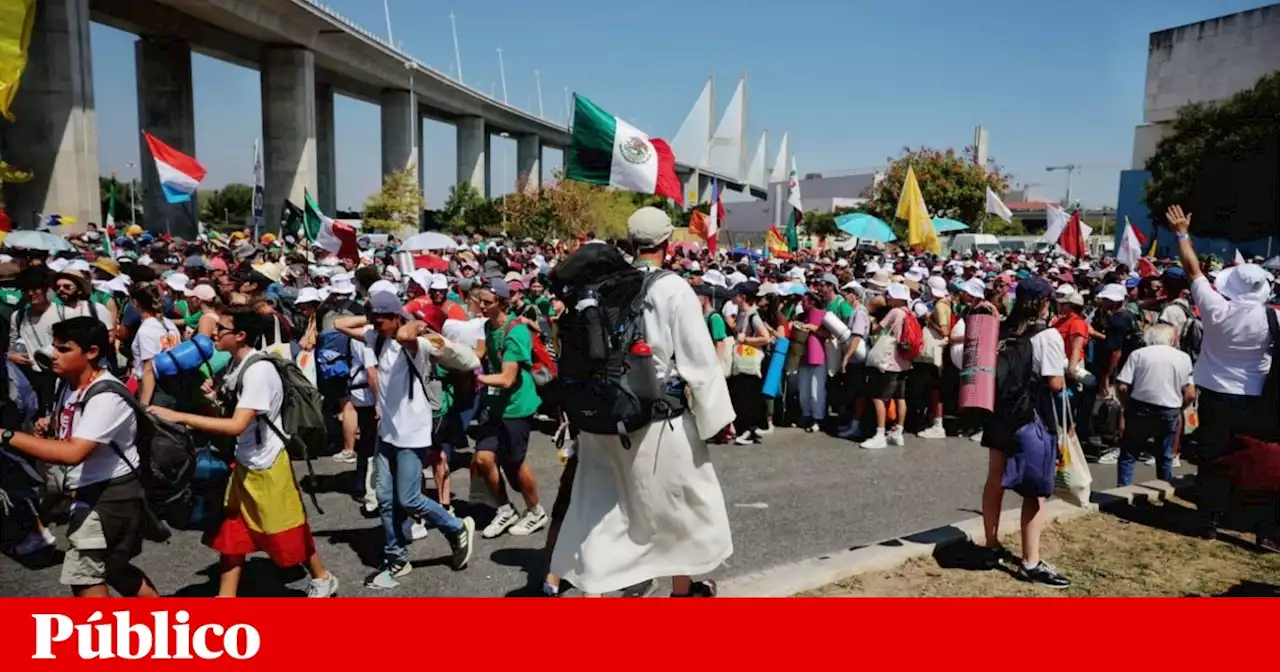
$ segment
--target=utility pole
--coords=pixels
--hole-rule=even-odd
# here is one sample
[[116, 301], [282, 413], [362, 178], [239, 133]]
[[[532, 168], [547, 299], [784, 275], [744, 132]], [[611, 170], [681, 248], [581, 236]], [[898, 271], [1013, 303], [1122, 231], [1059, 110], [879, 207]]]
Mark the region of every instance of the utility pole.
[[545, 118], [542, 93], [541, 89], [540, 76], [539, 70], [535, 69], [534, 72], [536, 82], [538, 102], [539, 104], [539, 118]]
[[1075, 164], [1066, 164], [1068, 165], [1046, 167], [1046, 172], [1052, 172], [1062, 170], [1067, 171], [1066, 193], [1066, 197], [1063, 204], [1064, 208], [1072, 208], [1072, 202], [1071, 198], [1072, 192], [1072, 182], [1073, 172], [1082, 167]]
[[452, 32], [455, 51], [455, 60], [457, 67], [457, 78], [459, 83], [464, 83], [462, 67], [460, 57], [460, 52], [457, 32], [456, 27], [456, 17], [451, 11], [449, 15], [451, 23]]
[[496, 49], [500, 68], [500, 74], [503, 93], [503, 100], [504, 104], [509, 104], [508, 99], [508, 91], [505, 76], [505, 68], [503, 58], [503, 51], [500, 47]]

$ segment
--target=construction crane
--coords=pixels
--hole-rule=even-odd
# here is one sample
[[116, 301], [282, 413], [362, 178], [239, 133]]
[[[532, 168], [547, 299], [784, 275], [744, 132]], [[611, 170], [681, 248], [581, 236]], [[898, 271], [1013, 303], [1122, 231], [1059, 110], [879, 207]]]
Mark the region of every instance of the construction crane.
[[1046, 167], [1046, 172], [1051, 172], [1063, 170], [1067, 172], [1066, 189], [1066, 195], [1063, 203], [1064, 207], [1070, 208], [1072, 202], [1071, 198], [1072, 192], [1072, 182], [1073, 172], [1084, 167], [1076, 164], [1066, 164], [1066, 165]]

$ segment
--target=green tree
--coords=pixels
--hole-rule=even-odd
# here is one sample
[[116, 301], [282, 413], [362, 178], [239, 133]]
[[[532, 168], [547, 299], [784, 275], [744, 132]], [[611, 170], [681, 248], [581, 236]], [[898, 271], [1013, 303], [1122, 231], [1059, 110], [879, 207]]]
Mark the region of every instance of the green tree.
[[477, 229], [473, 228], [475, 214], [470, 221], [467, 213], [485, 206], [486, 200], [474, 186], [469, 181], [461, 181], [450, 188], [450, 192], [445, 204], [439, 216], [449, 231], [456, 234], [469, 234], [480, 233]]
[[897, 206], [906, 177], [908, 167], [913, 168], [927, 207], [931, 216], [955, 219], [972, 226], [984, 217], [986, 187], [990, 187], [1002, 197], [1008, 189], [1010, 175], [994, 164], [990, 169], [974, 164], [970, 158], [971, 148], [966, 147], [962, 153], [957, 153], [954, 149], [940, 150], [922, 147], [917, 149], [905, 148], [902, 156], [889, 159], [890, 165], [883, 179], [872, 186], [862, 195], [869, 200], [856, 209], [871, 214], [892, 225], [900, 238], [906, 236], [906, 222], [896, 219]]
[[[121, 180], [117, 179], [115, 189], [115, 208], [113, 214], [117, 224], [126, 226], [136, 223], [142, 224], [143, 191], [139, 190], [135, 198], [131, 198], [133, 194], [133, 186], [128, 180]], [[110, 194], [111, 176], [100, 176], [99, 180], [100, 186], [101, 218], [100, 223], [106, 223], [107, 210]], [[137, 207], [137, 213], [131, 211], [131, 207]]]
[[[1152, 178], [1146, 188], [1145, 199], [1154, 219], [1161, 220], [1169, 205], [1190, 205], [1196, 181], [1207, 158], [1256, 154], [1280, 132], [1280, 71], [1262, 77], [1253, 88], [1238, 93], [1225, 101], [1187, 105], [1180, 109], [1170, 134], [1160, 141], [1155, 152], [1145, 164]], [[1226, 237], [1238, 241], [1259, 237], [1268, 233], [1229, 220], [1215, 221], [1211, 213], [1203, 212], [1193, 219], [1194, 232], [1201, 235]]]
[[805, 235], [823, 239], [839, 235], [840, 231], [835, 221], [837, 214], [833, 212], [823, 213], [816, 211], [808, 211], [803, 216], [800, 227]]
[[419, 187], [414, 168], [401, 171], [394, 171], [384, 176], [381, 189], [366, 200], [363, 212], [363, 225], [366, 230], [382, 232], [401, 232], [418, 230], [425, 204], [425, 200]]
[[229, 183], [221, 189], [210, 192], [200, 192], [198, 198], [200, 205], [200, 220], [218, 231], [234, 231], [243, 229], [246, 219], [252, 215], [253, 186], [241, 183]]

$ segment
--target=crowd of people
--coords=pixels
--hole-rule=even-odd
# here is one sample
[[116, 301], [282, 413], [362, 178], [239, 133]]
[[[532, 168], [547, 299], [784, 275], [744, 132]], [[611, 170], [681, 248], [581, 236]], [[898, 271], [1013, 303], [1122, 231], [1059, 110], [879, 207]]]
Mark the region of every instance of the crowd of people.
[[[77, 595], [154, 595], [162, 591], [131, 560], [171, 523], [141, 479], [158, 428], [185, 427], [200, 448], [198, 465], [224, 465], [213, 496], [192, 498], [184, 514], [220, 559], [219, 596], [235, 597], [246, 555], [264, 551], [279, 567], [306, 566], [309, 597], [334, 596], [340, 587], [314, 545], [307, 505], [291, 468], [301, 448], [289, 410], [316, 394], [335, 460], [355, 470], [354, 504], [380, 520], [384, 541], [380, 565], [363, 580], [368, 589], [395, 589], [410, 571], [408, 544], [436, 527], [448, 543], [450, 567], [464, 571], [480, 539], [547, 533], [544, 595], [562, 594], [562, 580], [589, 594], [648, 594], [657, 578], [672, 577], [672, 596], [715, 596], [716, 582], [703, 578], [733, 553], [728, 517], [707, 444], [758, 445], [783, 426], [826, 433], [876, 452], [904, 446], [909, 432], [925, 442], [964, 436], [988, 449], [990, 469], [981, 494], [988, 561], [1038, 585], [1065, 589], [1071, 582], [1039, 556], [1043, 505], [1054, 489], [1030, 463], [1034, 448], [1070, 431], [1129, 485], [1139, 460], [1170, 481], [1185, 451], [1224, 455], [1241, 434], [1270, 438], [1275, 421], [1267, 384], [1275, 341], [1275, 278], [1258, 263], [1202, 264], [1189, 239], [1189, 216], [1174, 208], [1165, 217], [1178, 238], [1179, 258], [1131, 269], [1110, 258], [1076, 258], [1057, 252], [919, 254], [907, 250], [818, 248], [781, 259], [675, 243], [669, 215], [647, 206], [631, 216], [627, 240], [544, 241], [458, 238], [426, 270], [392, 244], [343, 256], [291, 238], [206, 235], [184, 242], [131, 229], [116, 238], [91, 225], [68, 252], [8, 248], [0, 259], [1, 338], [7, 338], [0, 463], [6, 551], [23, 556], [53, 547], [52, 519], [69, 520], [61, 580]], [[461, 450], [474, 451], [470, 472], [497, 505], [483, 528], [454, 510], [451, 471]], [[531, 435], [551, 427], [565, 467], [549, 511], [527, 459]], [[983, 410], [967, 390], [979, 368], [965, 350], [998, 349], [997, 391]], [[1020, 559], [1000, 547], [998, 524], [1005, 489], [1023, 496]], [[1204, 465], [1206, 535], [1221, 523], [1231, 480]], [[974, 335], [982, 315], [998, 324], [998, 339], [983, 343]], [[623, 388], [642, 408], [598, 407]], [[1259, 547], [1276, 550], [1276, 529], [1259, 529]], [[644, 381], [621, 375], [643, 360]]]

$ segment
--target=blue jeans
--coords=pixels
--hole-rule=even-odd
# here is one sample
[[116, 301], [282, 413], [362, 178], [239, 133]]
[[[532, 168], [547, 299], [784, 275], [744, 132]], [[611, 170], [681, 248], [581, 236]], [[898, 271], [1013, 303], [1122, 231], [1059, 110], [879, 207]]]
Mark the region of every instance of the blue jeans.
[[425, 459], [426, 448], [402, 448], [379, 440], [374, 463], [374, 482], [378, 503], [378, 509], [385, 537], [384, 557], [390, 561], [407, 562], [408, 557], [405, 540], [402, 533], [402, 524], [407, 516], [422, 517], [430, 524], [446, 532], [455, 532], [463, 528], [462, 521], [448, 512], [441, 504], [425, 496], [422, 492], [422, 472]]
[[1173, 446], [1182, 409], [1157, 406], [1130, 399], [1125, 412], [1125, 426], [1118, 465], [1118, 486], [1124, 486], [1132, 484], [1134, 467], [1139, 454], [1149, 439], [1153, 439], [1160, 448], [1156, 454], [1157, 477], [1166, 482], [1172, 481]]

